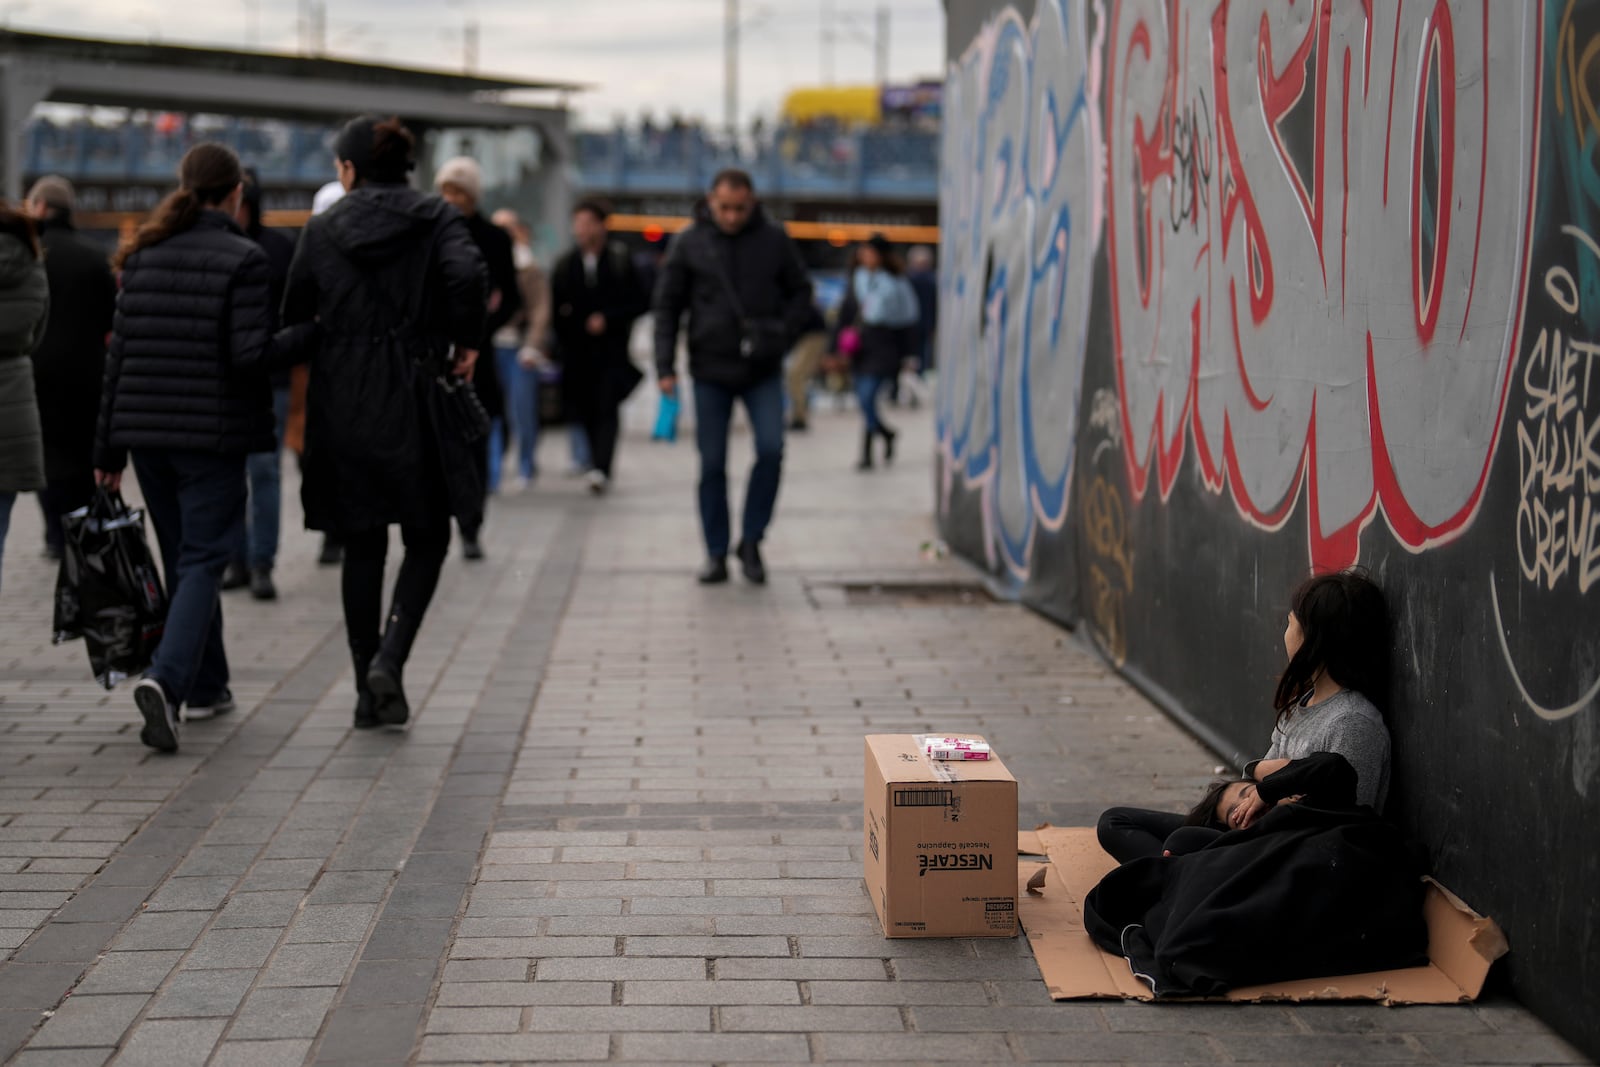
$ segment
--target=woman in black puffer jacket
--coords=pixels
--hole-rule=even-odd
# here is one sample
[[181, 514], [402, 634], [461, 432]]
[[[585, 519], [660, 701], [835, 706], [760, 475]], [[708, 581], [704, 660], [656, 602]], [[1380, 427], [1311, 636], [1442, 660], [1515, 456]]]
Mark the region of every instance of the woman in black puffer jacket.
[[40, 247], [31, 221], [5, 204], [0, 204], [0, 555], [3, 551], [13, 504], [18, 492], [43, 489], [45, 476], [40, 418], [37, 406], [32, 363], [28, 357], [43, 336], [49, 308], [48, 286], [40, 255]]
[[184, 718], [203, 718], [233, 710], [219, 596], [220, 578], [243, 531], [246, 454], [276, 448], [268, 369], [292, 361], [311, 341], [314, 325], [274, 335], [267, 256], [234, 222], [242, 192], [242, 168], [231, 148], [205, 142], [189, 150], [179, 166], [180, 188], [166, 199], [115, 257], [123, 277], [107, 361], [96, 439], [96, 481], [117, 490], [129, 453], [159, 541], [170, 603], [165, 630], [149, 670], [133, 692], [145, 724], [140, 740], [161, 751], [177, 750], [179, 710], [188, 705]]

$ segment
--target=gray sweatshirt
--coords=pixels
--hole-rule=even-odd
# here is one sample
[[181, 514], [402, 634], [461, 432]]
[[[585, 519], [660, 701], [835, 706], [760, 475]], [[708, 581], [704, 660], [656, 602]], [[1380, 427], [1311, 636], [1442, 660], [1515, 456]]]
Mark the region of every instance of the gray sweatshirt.
[[[1319, 704], [1295, 707], [1285, 721], [1274, 728], [1269, 749], [1261, 759], [1298, 759], [1320, 752], [1334, 752], [1344, 756], [1358, 774], [1357, 803], [1371, 806], [1381, 812], [1387, 795], [1390, 773], [1390, 740], [1388, 730], [1378, 709], [1360, 693], [1352, 690], [1342, 690]], [[1246, 765], [1245, 774], [1251, 775], [1258, 760]]]

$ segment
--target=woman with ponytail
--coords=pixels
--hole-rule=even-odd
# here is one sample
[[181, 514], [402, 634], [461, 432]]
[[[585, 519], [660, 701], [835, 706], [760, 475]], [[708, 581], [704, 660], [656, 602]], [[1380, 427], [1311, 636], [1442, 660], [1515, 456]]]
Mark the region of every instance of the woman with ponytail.
[[[285, 324], [320, 321], [323, 341], [310, 369], [302, 490], [307, 526], [339, 537], [345, 546], [341, 584], [347, 635], [355, 672], [355, 727], [402, 726], [410, 716], [401, 676], [447, 554], [452, 516], [466, 529], [476, 529], [482, 517], [484, 483], [476, 459], [483, 447], [444, 422], [440, 396], [471, 375], [485, 327], [488, 275], [462, 215], [443, 201], [410, 188], [406, 177], [414, 165], [415, 138], [398, 120], [364, 116], [347, 123], [336, 142], [337, 173], [348, 194], [307, 224], [289, 274], [283, 316]], [[399, 525], [405, 550], [386, 619], [382, 613], [383, 583], [390, 525]]]
[[207, 142], [192, 148], [179, 164], [180, 185], [116, 254], [122, 281], [108, 354], [95, 445], [96, 482], [117, 491], [130, 454], [159, 541], [170, 603], [166, 626], [149, 671], [134, 689], [134, 700], [145, 722], [140, 740], [161, 751], [176, 751], [180, 719], [206, 718], [233, 710], [218, 591], [220, 579], [244, 526], [246, 454], [276, 448], [268, 371], [302, 357], [312, 342], [313, 324], [275, 335], [265, 254], [235, 224], [243, 174], [233, 150]]

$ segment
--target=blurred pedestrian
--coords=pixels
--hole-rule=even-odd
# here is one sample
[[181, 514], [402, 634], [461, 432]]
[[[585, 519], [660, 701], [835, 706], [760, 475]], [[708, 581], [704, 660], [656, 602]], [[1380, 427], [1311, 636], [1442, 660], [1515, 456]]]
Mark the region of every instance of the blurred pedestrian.
[[[252, 453], [246, 462], [248, 497], [245, 534], [221, 582], [224, 591], [248, 585], [255, 600], [272, 600], [278, 597], [273, 575], [280, 537], [281, 493], [281, 460], [290, 400], [290, 369], [278, 368], [271, 373], [275, 438], [277, 445], [272, 451]], [[268, 259], [271, 312], [276, 325], [295, 244], [286, 235], [262, 225], [261, 188], [256, 171], [247, 168], [238, 222], [247, 236], [261, 247]]]
[[[405, 724], [410, 715], [402, 675], [449, 549], [451, 517], [472, 530], [481, 522], [484, 497], [479, 461], [483, 447], [444, 424], [442, 398], [453, 379], [471, 377], [483, 337], [487, 287], [484, 265], [459, 212], [406, 184], [415, 159], [415, 137], [398, 120], [364, 116], [347, 123], [335, 144], [340, 177], [349, 195], [307, 224], [291, 267], [282, 316], [287, 324], [320, 321], [324, 337], [311, 364], [302, 495], [308, 527], [340, 534], [344, 547], [341, 595], [358, 696], [353, 723], [358, 728]], [[382, 616], [383, 580], [391, 525], [399, 524], [405, 549], [387, 617]]]
[[927, 245], [919, 245], [910, 249], [907, 255], [907, 276], [918, 302], [919, 317], [915, 351], [917, 355], [916, 373], [919, 378], [924, 376], [934, 367], [938, 304], [938, 281], [934, 266], [934, 253]]
[[35, 393], [34, 370], [29, 358], [45, 333], [50, 307], [50, 291], [35, 227], [31, 218], [0, 202], [0, 559], [2, 555], [17, 492], [40, 490], [46, 486], [45, 450]]
[[[470, 346], [488, 355], [475, 368], [472, 383], [492, 420], [505, 418], [504, 394], [493, 355], [493, 337], [515, 314], [522, 305], [510, 237], [479, 211], [483, 181], [480, 166], [471, 158], [462, 156], [446, 160], [435, 174], [435, 190], [464, 216], [471, 239], [477, 247], [488, 270], [487, 316], [484, 334]], [[481, 561], [484, 557], [480, 538], [480, 525], [459, 524], [464, 559]], [[482, 474], [486, 496], [498, 491], [499, 464], [490, 462], [490, 442], [486, 439], [480, 446]]]
[[[303, 468], [306, 404], [306, 397], [310, 374], [309, 367], [303, 364], [292, 367], [290, 377], [290, 411], [285, 430], [285, 443], [295, 453]], [[343, 186], [337, 179], [319, 188], [313, 199], [311, 215], [315, 217], [327, 211], [346, 194]], [[343, 558], [343, 547], [335, 533], [324, 531], [317, 560], [318, 566], [339, 566]]]
[[885, 463], [893, 461], [897, 433], [884, 422], [878, 408], [878, 394], [897, 377], [911, 345], [911, 334], [918, 320], [917, 300], [908, 280], [904, 276], [904, 265], [885, 238], [877, 234], [860, 248], [860, 264], [850, 283], [859, 309], [859, 349], [853, 361], [852, 372], [864, 425], [861, 457], [857, 469], [872, 470], [875, 438], [883, 438]]
[[665, 395], [676, 390], [676, 346], [682, 313], [688, 311], [689, 370], [694, 379], [697, 445], [700, 453], [699, 509], [708, 558], [698, 577], [703, 584], [726, 583], [730, 528], [726, 467], [728, 436], [735, 401], [743, 401], [753, 429], [756, 457], [747, 489], [738, 554], [746, 579], [760, 585], [767, 575], [759, 547], [774, 512], [781, 477], [784, 437], [782, 360], [812, 315], [812, 288], [797, 250], [782, 227], [771, 222], [757, 203], [752, 178], [742, 170], [728, 169], [714, 176], [708, 199], [709, 220], [697, 221], [673, 240], [654, 298], [655, 354], [660, 387]]
[[505, 437], [515, 438], [519, 479], [524, 485], [537, 478], [537, 447], [539, 427], [539, 377], [550, 365], [545, 351], [550, 320], [550, 295], [548, 281], [531, 248], [529, 227], [512, 209], [502, 209], [494, 213], [491, 220], [513, 239], [513, 259], [522, 306], [494, 336], [496, 358], [506, 399], [506, 415], [495, 431], [502, 435], [497, 441], [492, 433], [490, 449], [491, 468], [495, 466], [506, 449]]
[[829, 334], [826, 322], [819, 310], [813, 305], [810, 316], [791, 354], [786, 377], [786, 384], [790, 405], [790, 419], [788, 427], [791, 431], [804, 432], [808, 427], [810, 393], [814, 380], [821, 369], [824, 356], [828, 348]]
[[200, 143], [186, 152], [179, 166], [180, 185], [116, 253], [123, 280], [107, 362], [95, 444], [96, 481], [117, 491], [129, 453], [160, 544], [169, 602], [165, 628], [149, 669], [132, 694], [145, 723], [140, 740], [161, 751], [177, 750], [179, 709], [186, 707], [185, 718], [206, 718], [233, 710], [219, 596], [220, 578], [242, 534], [246, 502], [245, 456], [276, 447], [268, 367], [293, 356], [314, 328], [275, 338], [267, 256], [234, 221], [243, 195], [243, 171], [234, 151], [218, 143]]
[[643, 377], [630, 360], [629, 347], [633, 324], [647, 309], [648, 301], [625, 245], [610, 240], [607, 228], [608, 208], [596, 200], [580, 200], [571, 217], [575, 246], [556, 261], [551, 273], [553, 331], [557, 341], [557, 358], [562, 368], [563, 394], [568, 414], [583, 424], [594, 464], [587, 478], [591, 492], [599, 496], [609, 488], [619, 430], [619, 407]]
[[51, 309], [45, 334], [33, 354], [33, 372], [43, 433], [47, 486], [38, 493], [44, 520], [47, 557], [59, 561], [63, 550], [62, 516], [90, 504], [94, 489], [94, 438], [108, 335], [111, 331], [116, 299], [116, 285], [106, 253], [78, 233], [73, 222], [75, 191], [66, 179], [49, 175], [36, 181], [28, 194], [25, 207], [37, 222], [51, 296]]

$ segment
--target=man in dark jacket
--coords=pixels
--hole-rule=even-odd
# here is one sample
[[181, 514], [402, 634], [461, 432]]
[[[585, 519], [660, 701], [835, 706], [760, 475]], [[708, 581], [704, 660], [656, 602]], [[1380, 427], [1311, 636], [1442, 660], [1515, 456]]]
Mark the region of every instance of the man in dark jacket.
[[598, 496], [608, 489], [619, 428], [619, 406], [642, 377], [629, 358], [629, 342], [634, 321], [645, 312], [647, 300], [626, 247], [608, 239], [606, 207], [595, 200], [583, 200], [574, 209], [572, 229], [576, 245], [558, 260], [551, 273], [553, 329], [558, 343], [557, 359], [561, 363], [563, 392], [569, 414], [583, 424], [590, 445], [593, 468], [588, 474], [590, 490]]
[[[482, 175], [478, 163], [467, 157], [455, 157], [442, 164], [435, 177], [435, 186], [441, 197], [459, 210], [465, 218], [469, 232], [488, 269], [489, 291], [485, 331], [477, 350], [488, 355], [476, 364], [472, 383], [491, 418], [502, 418], [504, 413], [503, 392], [495, 367], [493, 337], [522, 307], [511, 237], [479, 211], [482, 189]], [[484, 555], [479, 538], [480, 528], [461, 525], [463, 556], [469, 560], [482, 560]], [[486, 494], [496, 488], [488, 485], [488, 444], [487, 440], [480, 449], [482, 473]]]
[[25, 199], [28, 210], [38, 221], [52, 305], [44, 337], [32, 356], [36, 392], [43, 432], [47, 487], [38, 494], [45, 521], [46, 555], [59, 560], [62, 550], [61, 516], [89, 504], [94, 490], [94, 433], [100, 398], [98, 385], [103, 375], [107, 340], [116, 303], [116, 285], [105, 252], [77, 233], [72, 221], [75, 193], [67, 179], [51, 176], [37, 180]]
[[742, 399], [754, 430], [756, 458], [746, 494], [741, 543], [737, 550], [746, 578], [757, 585], [765, 581], [765, 566], [758, 548], [773, 514], [781, 476], [783, 449], [783, 403], [782, 360], [812, 315], [812, 288], [797, 250], [783, 229], [769, 221], [757, 205], [752, 180], [744, 171], [726, 170], [715, 176], [708, 200], [710, 220], [697, 222], [673, 241], [654, 296], [655, 355], [661, 388], [666, 395], [676, 392], [676, 347], [681, 315], [688, 310], [689, 370], [694, 379], [697, 444], [701, 459], [699, 505], [708, 559], [698, 578], [704, 585], [726, 582], [730, 530], [726, 472], [727, 440], [734, 402]]
[[[224, 590], [248, 586], [257, 600], [274, 600], [278, 594], [272, 577], [279, 542], [281, 505], [281, 453], [289, 407], [290, 381], [288, 369], [279, 369], [271, 374], [275, 435], [279, 447], [269, 452], [252, 453], [247, 459], [249, 505], [246, 514], [246, 535], [221, 583]], [[255, 171], [247, 168], [238, 222], [247, 236], [261, 247], [268, 259], [268, 281], [273, 317], [276, 322], [295, 245], [288, 236], [263, 226], [259, 178]]]

